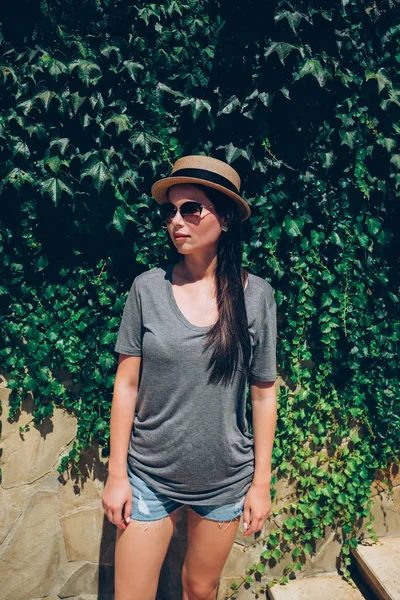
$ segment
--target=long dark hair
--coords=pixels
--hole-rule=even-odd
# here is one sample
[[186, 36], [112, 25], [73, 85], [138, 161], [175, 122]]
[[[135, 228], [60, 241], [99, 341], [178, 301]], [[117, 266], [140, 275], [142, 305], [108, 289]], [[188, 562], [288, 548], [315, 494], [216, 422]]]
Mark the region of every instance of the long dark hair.
[[232, 381], [238, 368], [248, 375], [250, 362], [251, 349], [247, 315], [244, 292], [244, 288], [248, 278], [248, 274], [242, 266], [242, 222], [233, 200], [218, 190], [199, 184], [190, 184], [201, 189], [214, 206], [218, 215], [226, 217], [227, 231], [222, 233], [218, 242], [216, 276], [217, 302], [219, 318], [207, 334], [205, 348], [211, 347], [213, 350], [208, 367], [211, 372], [208, 383], [217, 383], [222, 381], [226, 384]]

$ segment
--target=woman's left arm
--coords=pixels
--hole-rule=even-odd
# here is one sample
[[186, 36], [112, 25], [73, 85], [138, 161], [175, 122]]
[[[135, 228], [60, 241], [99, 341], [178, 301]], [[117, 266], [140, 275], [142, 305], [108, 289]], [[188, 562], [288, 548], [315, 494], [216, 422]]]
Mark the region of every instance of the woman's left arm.
[[272, 452], [277, 419], [277, 406], [276, 383], [272, 382], [252, 381], [250, 385], [250, 393], [252, 408], [252, 418], [254, 443], [255, 470], [252, 484], [247, 493], [244, 505], [243, 522], [246, 536], [261, 530], [271, 509], [270, 486], [272, 474]]

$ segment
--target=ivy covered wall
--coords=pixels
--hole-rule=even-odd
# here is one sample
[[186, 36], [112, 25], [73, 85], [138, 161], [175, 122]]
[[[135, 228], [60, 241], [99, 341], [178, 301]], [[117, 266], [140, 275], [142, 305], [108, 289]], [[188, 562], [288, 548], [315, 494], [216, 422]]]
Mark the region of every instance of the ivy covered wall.
[[[298, 481], [299, 503], [290, 507], [285, 525], [267, 540], [259, 564], [249, 566], [247, 579], [262, 573], [270, 556], [279, 561], [288, 544], [294, 560], [286, 571], [301, 569], [301, 553], [309, 553], [328, 525], [344, 528], [343, 560], [348, 564], [349, 544], [357, 545], [357, 527], [369, 514], [368, 494], [375, 470], [398, 458], [400, 444], [398, 359], [399, 345], [399, 252], [400, 14], [398, 1], [360, 2], [353, 0], [313, 3], [249, 0], [237, 2], [193, 0], [158, 4], [103, 0], [13, 0], [2, 15], [0, 52], [1, 90], [0, 139], [1, 196], [0, 249], [0, 365], [13, 392], [10, 417], [15, 416], [28, 391], [34, 395], [33, 424], [51, 418], [55, 404], [75, 413], [79, 424], [75, 447], [59, 466], [60, 472], [77, 463], [81, 450], [98, 442], [108, 454], [110, 405], [117, 361], [113, 348], [128, 289], [135, 275], [168, 259], [172, 251], [150, 195], [151, 183], [170, 172], [172, 163], [182, 155], [204, 153], [229, 162], [242, 176], [242, 191], [253, 211], [245, 227], [244, 266], [273, 284], [279, 312], [279, 373], [288, 386], [280, 391], [278, 428], [273, 457], [276, 478]], [[67, 390], [56, 378], [59, 369], [68, 369], [76, 384]]]

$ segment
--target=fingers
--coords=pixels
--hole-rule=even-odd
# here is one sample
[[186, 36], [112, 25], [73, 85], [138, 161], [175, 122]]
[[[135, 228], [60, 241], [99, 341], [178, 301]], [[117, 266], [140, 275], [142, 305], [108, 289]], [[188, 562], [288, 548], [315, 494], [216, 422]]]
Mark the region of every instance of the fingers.
[[105, 507], [103, 503], [104, 512], [108, 520], [119, 528], [125, 530], [129, 521], [126, 519], [125, 515], [126, 513], [130, 521], [130, 516], [132, 508], [132, 503], [130, 503], [130, 507], [124, 514], [122, 508], [110, 507]]
[[244, 534], [245, 536], [249, 536], [261, 530], [263, 526], [265, 521], [262, 519], [257, 519], [253, 518], [249, 526]]
[[123, 516], [124, 520], [126, 524], [129, 523], [131, 517], [130, 516], [132, 512], [132, 500], [128, 500], [130, 501], [127, 501], [124, 507]]
[[252, 516], [251, 520], [247, 521], [245, 521], [245, 517], [243, 517], [243, 524], [247, 522], [248, 526], [247, 528], [243, 527], [245, 528], [244, 536], [249, 536], [259, 531], [263, 528], [266, 518], [270, 515], [265, 515], [267, 516]]
[[122, 509], [118, 509], [120, 510], [116, 510], [112, 513], [113, 517], [113, 521], [112, 521], [119, 529], [124, 530], [126, 529], [127, 525], [124, 520]]
[[245, 531], [247, 530], [250, 524], [251, 519], [250, 514], [250, 508], [245, 502], [244, 506], [243, 517], [243, 527]]
[[115, 481], [108, 480], [102, 496], [102, 503], [105, 515], [109, 521], [117, 526], [120, 530], [125, 530], [130, 520], [130, 516], [132, 511], [132, 494], [130, 485], [128, 479], [124, 480], [119, 480]]

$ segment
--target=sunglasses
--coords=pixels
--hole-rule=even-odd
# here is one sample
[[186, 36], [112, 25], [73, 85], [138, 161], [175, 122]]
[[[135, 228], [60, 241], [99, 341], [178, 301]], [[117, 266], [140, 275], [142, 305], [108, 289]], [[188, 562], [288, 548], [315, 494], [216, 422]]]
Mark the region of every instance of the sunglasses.
[[196, 222], [201, 215], [204, 205], [193, 201], [187, 201], [178, 208], [170, 202], [162, 203], [158, 208], [159, 213], [161, 217], [166, 223], [170, 223], [178, 211], [186, 222]]

